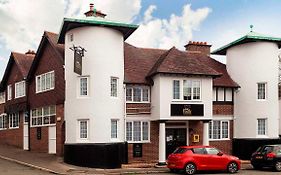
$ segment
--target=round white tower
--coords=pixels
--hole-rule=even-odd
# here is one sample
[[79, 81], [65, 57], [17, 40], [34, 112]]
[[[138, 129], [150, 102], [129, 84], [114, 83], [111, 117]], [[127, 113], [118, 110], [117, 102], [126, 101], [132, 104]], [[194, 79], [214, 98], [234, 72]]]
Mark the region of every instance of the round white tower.
[[78, 19], [73, 19], [65, 18], [63, 24], [59, 38], [59, 43], [65, 43], [65, 79], [66, 83], [65, 96], [65, 124], [66, 128], [65, 157], [66, 162], [82, 166], [109, 168], [113, 168], [120, 167], [122, 163], [126, 162], [126, 154], [127, 150], [125, 140], [124, 132], [125, 122], [125, 107], [124, 103], [125, 91], [123, 87], [124, 77], [124, 41], [138, 26], [129, 24], [117, 23], [103, 19], [106, 15], [95, 9], [91, 5], [90, 11], [85, 13], [86, 18]]

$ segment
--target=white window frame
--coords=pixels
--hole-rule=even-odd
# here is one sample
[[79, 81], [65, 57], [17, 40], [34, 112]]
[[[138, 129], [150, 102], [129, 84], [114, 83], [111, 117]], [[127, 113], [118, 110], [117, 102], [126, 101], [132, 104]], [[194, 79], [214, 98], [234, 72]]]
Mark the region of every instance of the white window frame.
[[[180, 95], [181, 100], [186, 101], [201, 101], [202, 99], [202, 81], [200, 80], [191, 80], [186, 79], [182, 80], [182, 92], [181, 97]], [[191, 88], [191, 99], [189, 100], [190, 99], [185, 100], [184, 97], [184, 87], [185, 89], [184, 82], [186, 81], [192, 84], [191, 85], [191, 86], [187, 88]], [[194, 97], [193, 97], [195, 92], [194, 91], [194, 86], [195, 82], [199, 82], [199, 89], [200, 93], [199, 95], [199, 99], [194, 99]]]
[[[223, 120], [215, 119], [217, 120], [213, 120], [209, 122], [208, 131], [209, 129], [209, 136], [208, 136], [210, 141], [217, 141], [230, 140], [230, 120]], [[214, 140], [214, 134], [213, 136], [214, 128], [214, 121], [219, 122], [220, 122], [220, 127], [219, 131], [220, 133], [219, 137], [221, 138], [215, 138]], [[227, 122], [228, 130], [227, 134], [228, 136], [227, 138], [223, 138], [223, 131], [222, 133], [223, 129], [222, 128], [223, 124], [222, 124], [223, 122]], [[211, 133], [210, 131], [211, 128]], [[211, 126], [210, 124], [211, 122]]]
[[[20, 122], [20, 118], [19, 113], [12, 113], [8, 115], [9, 123], [9, 129], [18, 129], [19, 127]], [[14, 127], [13, 124], [14, 126], [14, 119], [17, 118], [17, 124], [16, 122]], [[12, 127], [11, 125], [12, 123]]]
[[[125, 136], [125, 140], [129, 143], [150, 143], [150, 121], [144, 120], [127, 120], [125, 123], [126, 126], [125, 129], [126, 127], [125, 131], [126, 129]], [[140, 141], [134, 141], [134, 122], [141, 122], [140, 129], [140, 133], [141, 133], [140, 137]], [[143, 139], [143, 124], [144, 122], [148, 123], [148, 131], [147, 136], [148, 134], [148, 139], [146, 140]], [[127, 123], [131, 123], [131, 136], [132, 140], [127, 140]]]
[[[126, 89], [126, 102], [129, 103], [150, 103], [150, 89], [149, 87], [141, 86], [127, 86]], [[141, 89], [140, 100], [141, 101], [134, 101], [134, 88], [138, 88]], [[143, 91], [146, 90], [148, 91], [148, 96], [147, 101], [144, 101], [144, 98], [143, 93], [144, 95]], [[127, 89], [130, 89], [131, 91], [131, 100], [127, 100]]]
[[[35, 78], [36, 85], [35, 88], [36, 93], [40, 93], [50, 91], [55, 89], [55, 71], [49, 71], [51, 72], [47, 72], [43, 74], [37, 75]], [[50, 85], [50, 86], [47, 90], [47, 75], [51, 76], [49, 77], [50, 83], [49, 81]], [[42, 87], [43, 83], [45, 88], [42, 88], [43, 86]]]
[[[90, 133], [89, 123], [89, 119], [78, 119], [78, 124], [77, 131], [78, 129], [77, 135], [78, 133], [77, 137], [77, 141], [80, 142], [88, 142], [89, 140], [89, 133], [90, 135], [89, 131]], [[81, 138], [81, 122], [86, 122], [86, 128], [87, 126], [86, 131], [87, 137], [83, 138], [85, 137]]]
[[2, 124], [0, 127], [0, 130], [6, 130], [8, 128], [7, 124], [8, 126], [7, 120], [8, 122], [8, 118], [7, 114], [4, 113], [0, 115], [0, 120]]
[[[266, 101], [267, 99], [267, 82], [258, 82], [257, 85], [257, 101]], [[259, 86], [260, 84], [264, 84], [264, 98], [260, 98], [259, 91], [260, 93], [259, 89]]]
[[[78, 98], [83, 98], [91, 96], [90, 95], [90, 88], [89, 90], [90, 84], [89, 86], [90, 80], [90, 76], [79, 76], [78, 79], [78, 86], [77, 84], [78, 88], [77, 86], [78, 91], [77, 92]], [[87, 81], [87, 88], [86, 86], [87, 90], [87, 95], [81, 95], [81, 79], [86, 79]]]
[[[118, 96], [118, 90], [119, 90], [118, 86], [119, 82], [119, 78], [117, 77], [110, 77], [110, 96], [114, 98], [117, 98]], [[116, 84], [113, 84], [113, 80], [116, 80]], [[116, 86], [116, 89], [114, 89], [114, 86]]]
[[5, 97], [5, 90], [4, 92], [0, 92], [0, 104], [2, 104], [6, 102]]
[[12, 85], [11, 84], [7, 86], [7, 100], [11, 100], [12, 98]]
[[[267, 137], [268, 131], [268, 119], [266, 118], [257, 118], [257, 125], [256, 123], [257, 128], [256, 131], [257, 137]], [[260, 134], [259, 120], [263, 120], [264, 122], [264, 133], [266, 134]]]
[[[50, 126], [55, 126], [56, 124], [56, 105], [49, 105], [51, 106], [46, 106], [38, 108], [37, 108], [30, 110], [30, 121], [31, 127], [35, 127]], [[44, 124], [44, 118], [47, 117], [49, 118], [49, 122], [48, 124]], [[51, 123], [51, 121], [50, 117], [51, 117], [54, 116], [54, 121], [55, 119], [54, 123]], [[45, 109], [48, 108], [49, 112], [48, 114], [45, 114], [44, 109]], [[51, 107], [54, 107], [54, 113], [51, 113]], [[41, 115], [37, 115], [37, 111], [41, 111]], [[41, 120], [41, 124], [37, 124], [37, 121], [38, 121]], [[36, 124], [33, 124], [33, 118], [36, 122], [35, 122]], [[36, 114], [34, 115], [33, 113], [34, 109]]]
[[[173, 100], [180, 100], [181, 98], [181, 81], [179, 80], [173, 80]], [[179, 90], [178, 94], [178, 98], [175, 98], [176, 94], [175, 96], [175, 82], [178, 82], [179, 83], [178, 92]]]
[[[18, 98], [24, 97], [26, 94], [26, 85], [25, 81], [22, 81], [15, 83], [15, 99]], [[24, 89], [21, 89], [22, 88]]]
[[[111, 133], [110, 131], [111, 135], [110, 137], [111, 139], [112, 140], [115, 141], [113, 140], [118, 140], [119, 136], [118, 132], [119, 130], [119, 119], [111, 119]], [[114, 121], [115, 123], [116, 121], [116, 129], [115, 133], [113, 133], [112, 127], [114, 126], [112, 125]], [[112, 134], [116, 134], [116, 137], [111, 137], [114, 135]]]

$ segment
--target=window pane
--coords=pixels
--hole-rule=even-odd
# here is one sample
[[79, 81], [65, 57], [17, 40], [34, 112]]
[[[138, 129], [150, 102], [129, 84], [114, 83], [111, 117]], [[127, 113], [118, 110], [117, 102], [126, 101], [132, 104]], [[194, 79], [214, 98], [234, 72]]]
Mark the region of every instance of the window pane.
[[228, 122], [226, 121], [222, 121], [222, 138], [228, 138]]
[[183, 99], [186, 100], [191, 100], [191, 96], [192, 86], [191, 81], [184, 80], [183, 83]]
[[84, 77], [81, 77], [80, 80], [80, 95], [83, 96], [87, 96], [88, 94], [88, 88], [87, 90], [88, 86], [88, 80], [87, 82], [88, 78]]
[[258, 99], [266, 99], [266, 93], [265, 95], [266, 91], [266, 84], [264, 83], [258, 83]]
[[140, 102], [141, 100], [141, 88], [135, 87], [137, 88], [133, 88], [133, 92], [134, 96], [133, 97], [133, 101]]
[[199, 100], [200, 98], [200, 82], [198, 81], [194, 81], [192, 82], [193, 90], [193, 100]]
[[220, 121], [213, 121], [213, 139], [220, 139], [221, 137], [220, 138], [221, 133], [220, 128], [221, 130], [220, 125]]
[[173, 83], [173, 99], [180, 99], [180, 81], [178, 80], [174, 80]]
[[111, 78], [111, 96], [113, 97], [117, 97], [117, 78]]
[[46, 89], [46, 76], [44, 73], [41, 78], [41, 87], [42, 91], [45, 91]]
[[258, 119], [258, 135], [266, 135], [266, 119]]
[[134, 125], [133, 128], [133, 140], [136, 141], [141, 141], [141, 122], [139, 121], [134, 121], [133, 124]]
[[111, 138], [117, 138], [117, 122], [119, 121], [115, 120], [111, 120]]
[[55, 76], [53, 71], [51, 74], [50, 72], [51, 76], [51, 80], [50, 81], [51, 85], [51, 89], [53, 89], [55, 84]]
[[132, 88], [126, 88], [126, 101], [132, 101]]
[[80, 138], [84, 139], [88, 138], [88, 130], [87, 121], [86, 120], [84, 121], [80, 121]]
[[141, 101], [148, 101], [149, 99], [148, 95], [149, 95], [148, 89], [147, 88], [143, 88], [143, 100]]
[[141, 138], [145, 141], [149, 140], [148, 139], [148, 122], [143, 122], [142, 131], [143, 129], [142, 134], [143, 132], [142, 137], [144, 138]]
[[41, 91], [41, 76], [39, 76], [37, 77], [36, 86], [36, 91], [39, 92]]
[[126, 122], [126, 140], [128, 141], [132, 141], [132, 122]]
[[209, 125], [209, 139], [212, 139], [212, 122], [210, 120]]

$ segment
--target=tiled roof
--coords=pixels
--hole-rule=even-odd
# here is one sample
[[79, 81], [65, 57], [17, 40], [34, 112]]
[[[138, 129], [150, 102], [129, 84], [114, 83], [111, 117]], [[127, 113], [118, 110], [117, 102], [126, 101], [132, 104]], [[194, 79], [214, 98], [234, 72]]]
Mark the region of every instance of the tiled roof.
[[239, 85], [233, 81], [227, 72], [225, 64], [223, 64], [209, 57], [209, 56], [198, 53], [189, 53], [184, 51], [180, 51], [175, 48], [168, 50], [141, 48], [135, 47], [126, 43], [125, 44], [125, 83], [129, 83], [150, 84], [147, 80], [147, 76], [151, 76], [157, 73], [167, 73], [182, 74], [197, 75], [201, 75], [218, 76], [213, 81], [213, 86], [230, 87], [239, 87]]
[[133, 83], [144, 84], [148, 84], [147, 79], [146, 81], [146, 76], [149, 72], [158, 59], [166, 50], [157, 49], [143, 48], [138, 48], [126, 43], [124, 43], [125, 61], [125, 83]]
[[61, 56], [63, 62], [64, 60], [64, 44], [60, 44], [56, 43], [58, 42], [58, 34], [46, 31], [45, 30], [44, 35], [46, 35], [49, 39], [50, 43], [53, 44], [54, 47], [60, 56]]
[[26, 77], [27, 76], [33, 61], [35, 55], [28, 54], [24, 54], [15, 52], [12, 52], [11, 55], [12, 57], [15, 61], [17, 65], [23, 76], [24, 77]]
[[197, 59], [195, 58], [194, 60], [194, 54], [181, 51], [180, 51], [174, 47], [173, 47], [162, 55], [161, 56], [151, 70], [147, 76], [152, 76], [158, 73], [182, 74], [187, 75], [198, 75], [217, 76], [215, 77], [220, 76], [220, 73], [216, 72], [215, 70], [201, 62]]

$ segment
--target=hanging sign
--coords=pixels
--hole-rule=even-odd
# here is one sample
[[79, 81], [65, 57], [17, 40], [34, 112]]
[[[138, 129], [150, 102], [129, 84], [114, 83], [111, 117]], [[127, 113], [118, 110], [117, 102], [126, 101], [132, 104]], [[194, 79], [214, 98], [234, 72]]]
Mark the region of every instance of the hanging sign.
[[84, 52], [86, 52], [86, 50], [80, 46], [74, 46], [73, 44], [73, 47], [69, 48], [74, 51], [74, 72], [78, 74], [78, 75], [82, 75], [82, 59], [84, 56]]

